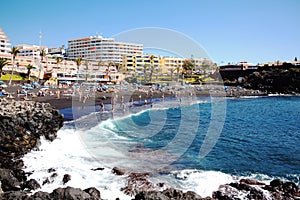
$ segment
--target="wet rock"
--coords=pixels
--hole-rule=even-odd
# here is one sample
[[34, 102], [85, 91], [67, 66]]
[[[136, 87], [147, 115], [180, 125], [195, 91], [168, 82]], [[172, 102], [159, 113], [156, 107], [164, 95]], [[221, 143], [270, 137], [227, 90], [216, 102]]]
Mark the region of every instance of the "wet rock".
[[299, 192], [299, 188], [298, 187], [295, 183], [291, 182], [286, 182], [284, 183], [283, 183], [282, 187], [284, 192], [288, 194], [294, 195]]
[[239, 199], [242, 195], [243, 199], [261, 199], [269, 199], [288, 199], [286, 200], [293, 199], [299, 199], [299, 187], [295, 183], [289, 182], [284, 182], [278, 179], [274, 179], [276, 180], [271, 181], [269, 185], [262, 184], [261, 182], [252, 181], [244, 181], [244, 180], [239, 182], [221, 185], [217, 191], [213, 192], [212, 197], [216, 199]]
[[49, 173], [50, 173], [57, 171], [53, 168], [50, 168], [46, 171]]
[[51, 183], [49, 179], [50, 178], [46, 178], [43, 182], [42, 185], [49, 184]]
[[29, 198], [26, 192], [22, 191], [10, 191], [0, 194], [0, 200], [28, 200]]
[[84, 190], [83, 191], [89, 194], [92, 198], [97, 199], [101, 199], [101, 196], [100, 191], [99, 191], [94, 187], [90, 187], [92, 188], [88, 188]]
[[65, 184], [71, 180], [71, 175], [67, 174], [65, 174], [62, 181], [63, 183], [64, 184]]
[[158, 185], [156, 186], [160, 187], [164, 187], [165, 183], [160, 183], [162, 182], [156, 184]]
[[299, 199], [300, 197], [299, 191], [300, 191], [298, 186], [294, 183], [290, 182], [284, 182], [278, 179], [275, 179], [270, 182], [270, 185], [266, 185], [263, 189], [270, 191], [270, 192], [274, 198], [279, 199]]
[[160, 192], [158, 191], [143, 191], [139, 193], [135, 195], [135, 196], [134, 200], [151, 200], [155, 199], [164, 200], [169, 200], [171, 199]]
[[91, 200], [95, 200], [98, 198], [92, 198], [89, 194], [78, 188], [66, 187], [68, 188], [58, 188], [54, 190], [51, 194], [51, 197], [54, 199], [64, 199], [73, 200], [82, 199]]
[[59, 175], [57, 173], [53, 173], [50, 177], [51, 180], [53, 180]]
[[55, 139], [57, 131], [63, 126], [63, 116], [53, 107], [49, 104], [41, 103], [29, 102], [1, 99], [0, 114], [0, 179], [4, 193], [9, 198], [13, 195], [22, 195], [24, 194], [10, 193], [6, 193], [9, 191], [15, 191], [26, 188], [30, 190], [40, 188], [37, 182], [33, 180], [26, 181], [27, 177], [26, 173], [22, 170], [24, 165], [22, 158], [23, 155], [32, 150], [37, 149], [40, 142], [40, 137], [42, 136], [51, 141]]
[[21, 184], [14, 175], [12, 171], [8, 169], [0, 169], [0, 180], [2, 185], [2, 189], [4, 192], [9, 191], [16, 191], [21, 189], [20, 184]]
[[104, 170], [106, 168], [101, 167], [92, 169], [90, 170], [94, 171]]
[[31, 179], [27, 181], [23, 184], [22, 188], [24, 189], [35, 190], [36, 190], [42, 187], [40, 185], [35, 179]]
[[257, 180], [246, 179], [242, 179], [241, 178], [240, 183], [243, 183], [251, 185], [265, 185], [265, 183], [257, 181]]
[[165, 200], [169, 200], [173, 199], [180, 200], [192, 200], [212, 199], [208, 197], [207, 198], [203, 198], [194, 192], [189, 191], [185, 193], [183, 191], [171, 188], [169, 188], [163, 191], [143, 191], [135, 195], [135, 196], [134, 200], [150, 200], [154, 199]]
[[[35, 148], [39, 143], [39, 138], [42, 136], [51, 141], [55, 139], [57, 131], [63, 126], [63, 116], [53, 107], [49, 104], [42, 103], [28, 102], [10, 100], [6, 100], [1, 102], [0, 115], [0, 157], [10, 161], [13, 159], [19, 158], [29, 151]], [[1, 158], [0, 167], [8, 168], [7, 164], [10, 162], [2, 162]], [[17, 166], [18, 163], [14, 163], [14, 168], [18, 168], [22, 167], [23, 163], [21, 163]], [[27, 114], [30, 112], [30, 115]]]
[[49, 193], [40, 191], [38, 192], [37, 192], [31, 196], [27, 198], [29, 199], [27, 200], [51, 200], [54, 198], [51, 198], [51, 195]]
[[117, 167], [115, 167], [112, 169], [112, 173], [116, 174], [117, 175], [124, 175], [125, 174], [125, 170], [123, 170]]
[[148, 179], [150, 175], [147, 173], [131, 173], [128, 177], [127, 183], [125, 187], [121, 188], [121, 191], [128, 195], [133, 196], [137, 194], [142, 191], [150, 191], [155, 190], [156, 187], [155, 187], [153, 183], [151, 183]]

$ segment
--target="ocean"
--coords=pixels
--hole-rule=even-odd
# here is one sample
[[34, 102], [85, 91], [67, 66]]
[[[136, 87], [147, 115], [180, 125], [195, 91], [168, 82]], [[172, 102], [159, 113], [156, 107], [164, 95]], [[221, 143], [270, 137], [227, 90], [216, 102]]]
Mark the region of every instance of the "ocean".
[[[154, 100], [154, 106], [146, 105], [137, 106], [138, 102], [132, 107], [127, 106], [125, 112], [119, 107], [115, 113], [108, 112], [110, 108], [107, 104], [104, 112], [99, 112], [99, 107], [74, 108], [61, 110], [67, 120], [64, 126], [58, 133], [58, 138], [51, 143], [42, 139], [39, 151], [32, 151], [24, 156], [25, 171], [34, 173], [29, 177], [38, 180], [41, 185], [44, 180], [52, 175], [47, 170], [53, 167], [58, 175], [48, 184], [43, 185], [40, 190], [49, 192], [58, 187], [70, 186], [74, 187], [85, 188], [94, 186], [101, 191], [101, 197], [105, 199], [114, 199], [118, 197], [122, 199], [132, 199], [119, 190], [125, 186], [127, 180], [125, 176], [117, 176], [111, 173], [112, 167], [118, 167], [133, 172], [149, 172], [153, 175], [150, 179], [153, 183], [163, 182], [170, 186], [186, 191], [191, 190], [203, 197], [211, 196], [212, 192], [218, 189], [219, 185], [236, 181], [242, 178], [254, 179], [268, 183], [275, 178], [292, 181], [300, 185], [300, 96], [270, 96], [263, 97], [228, 98], [224, 99], [212, 97], [191, 98], [181, 99], [181, 102], [176, 99]], [[70, 174], [72, 179], [64, 186], [62, 180], [64, 174]], [[97, 171], [91, 170], [102, 166], [106, 169]]]

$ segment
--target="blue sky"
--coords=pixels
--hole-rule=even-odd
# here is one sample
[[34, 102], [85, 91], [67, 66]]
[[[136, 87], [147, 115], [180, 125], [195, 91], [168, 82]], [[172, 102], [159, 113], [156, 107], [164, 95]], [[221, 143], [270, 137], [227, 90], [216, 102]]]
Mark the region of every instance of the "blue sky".
[[175, 30], [189, 36], [201, 45], [208, 53], [211, 59], [218, 63], [237, 62], [244, 60], [254, 63], [280, 60], [287, 61], [296, 57], [300, 58], [300, 1], [296, 0], [189, 0], [182, 1], [170, 0], [121, 0], [48, 0], [1, 0], [0, 26], [10, 39], [13, 45], [24, 43], [29, 44], [39, 44], [39, 31], [43, 32], [42, 44], [50, 47], [67, 45], [68, 39], [100, 34], [108, 38], [123, 31], [145, 27], [160, 27]]

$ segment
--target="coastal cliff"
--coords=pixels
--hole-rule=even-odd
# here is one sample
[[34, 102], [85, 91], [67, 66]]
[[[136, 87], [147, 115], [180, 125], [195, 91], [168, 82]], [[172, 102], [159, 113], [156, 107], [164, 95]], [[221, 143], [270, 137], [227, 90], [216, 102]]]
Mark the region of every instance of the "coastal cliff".
[[254, 72], [247, 77], [245, 83], [244, 82], [244, 87], [252, 89], [256, 89], [268, 92], [268, 93], [272, 93], [295, 94], [299, 94], [300, 92], [300, 69], [298, 68], [280, 69], [282, 68], [269, 68], [267, 69], [261, 70]]
[[271, 66], [269, 67], [260, 67], [255, 70], [238, 70], [230, 71], [228, 70], [220, 71], [220, 73], [225, 85], [232, 86], [236, 86], [238, 85], [248, 89], [259, 90], [264, 93], [269, 94], [274, 94], [278, 93], [283, 94], [300, 94], [300, 67], [282, 66]]

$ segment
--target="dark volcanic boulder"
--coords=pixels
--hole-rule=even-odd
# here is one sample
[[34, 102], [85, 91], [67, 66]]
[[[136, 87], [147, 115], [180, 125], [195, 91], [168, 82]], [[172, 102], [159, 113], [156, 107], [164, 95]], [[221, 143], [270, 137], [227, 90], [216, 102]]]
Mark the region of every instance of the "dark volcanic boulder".
[[[78, 188], [66, 187], [68, 188], [58, 188], [56, 189], [50, 194], [53, 199], [62, 199], [75, 200], [79, 199], [86, 200], [96, 200], [100, 199], [100, 195], [98, 196], [92, 196], [88, 193]], [[101, 193], [98, 190], [99, 194]]]
[[90, 187], [92, 188], [88, 188], [83, 191], [87, 193], [93, 198], [96, 199], [101, 199], [101, 196], [100, 191], [99, 191], [94, 187]]
[[[53, 107], [49, 104], [45, 103], [39, 103], [27, 101], [20, 101], [0, 99], [0, 178], [2, 190], [3, 190], [2, 199], [15, 199], [22, 198], [23, 193], [14, 193], [13, 191], [15, 191], [23, 189], [35, 190], [41, 186], [33, 179], [26, 182], [26, 173], [22, 170], [23, 162], [21, 159], [24, 154], [35, 148], [39, 145], [39, 141], [42, 136], [51, 141], [55, 139], [57, 135], [57, 131], [63, 126], [63, 116]], [[7, 191], [12, 191], [11, 193]]]
[[153, 199], [168, 200], [174, 199], [179, 200], [200, 200], [207, 199], [205, 200], [211, 199], [210, 197], [204, 198], [202, 198], [194, 192], [189, 191], [185, 193], [183, 191], [171, 188], [169, 188], [163, 191], [143, 191], [135, 195], [135, 196], [134, 200], [151, 200]]
[[0, 200], [101, 200], [100, 192], [95, 188], [89, 188], [84, 190], [84, 191], [78, 188], [66, 187], [68, 188], [59, 188], [55, 189], [52, 193], [42, 192], [40, 191], [30, 196], [29, 194], [23, 191], [11, 191], [0, 194]]
[[29, 199], [26, 192], [22, 191], [8, 191], [10, 192], [6, 192], [2, 194], [0, 194], [0, 200], [27, 200]]
[[64, 184], [65, 184], [71, 180], [71, 175], [67, 174], [65, 174], [62, 181], [63, 183]]
[[35, 179], [31, 179], [27, 181], [22, 185], [24, 186], [21, 186], [25, 189], [34, 190], [36, 190], [42, 187], [40, 185]]
[[239, 182], [222, 185], [219, 187], [218, 191], [213, 192], [212, 197], [216, 199], [239, 199], [243, 196], [243, 199], [263, 199], [261, 200], [270, 199], [284, 199], [288, 200], [299, 199], [300, 195], [298, 186], [294, 183], [290, 182], [284, 182], [278, 179], [271, 181], [269, 185], [262, 184], [261, 182], [249, 180], [245, 181], [244, 179]]
[[0, 167], [5, 168], [13, 169], [22, 167], [22, 163], [17, 166], [14, 160], [16, 160], [35, 147], [39, 144], [39, 140], [42, 135], [47, 139], [51, 141], [55, 139], [57, 132], [63, 125], [63, 116], [53, 107], [49, 104], [45, 103], [40, 103], [25, 101], [27, 102], [2, 99], [0, 99], [0, 150]]
[[21, 184], [14, 175], [12, 171], [8, 169], [1, 169], [0, 167], [0, 178], [2, 190], [5, 192], [8, 191], [16, 191], [20, 189], [21, 188], [20, 186]]
[[125, 174], [125, 170], [123, 170], [117, 167], [115, 167], [112, 169], [112, 173], [116, 174], [117, 175], [124, 175]]

